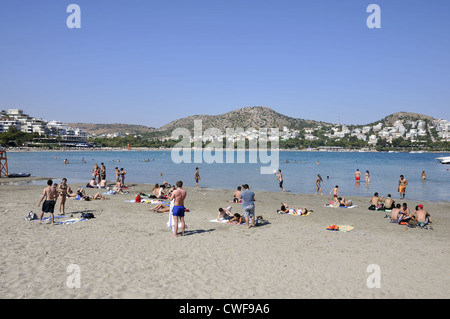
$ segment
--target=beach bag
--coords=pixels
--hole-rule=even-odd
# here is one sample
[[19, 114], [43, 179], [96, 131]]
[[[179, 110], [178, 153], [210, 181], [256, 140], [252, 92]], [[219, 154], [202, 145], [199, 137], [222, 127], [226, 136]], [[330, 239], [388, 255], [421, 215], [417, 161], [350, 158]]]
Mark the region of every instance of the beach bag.
[[92, 213], [82, 213], [81, 217], [86, 219], [95, 218], [94, 214]]
[[135, 199], [136, 204], [137, 203], [140, 203], [141, 202], [141, 198], [139, 194], [138, 194]]
[[30, 211], [25, 218], [25, 220], [34, 220], [38, 218], [36, 214], [34, 212]]

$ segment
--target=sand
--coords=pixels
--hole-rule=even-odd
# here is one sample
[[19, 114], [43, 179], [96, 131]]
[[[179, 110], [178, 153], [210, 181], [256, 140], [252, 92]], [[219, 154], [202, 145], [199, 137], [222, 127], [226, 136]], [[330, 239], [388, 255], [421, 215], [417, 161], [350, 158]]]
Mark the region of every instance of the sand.
[[[95, 219], [69, 224], [53, 225], [25, 220], [27, 213], [33, 211], [39, 215], [41, 209], [37, 205], [44, 185], [0, 185], [0, 292], [1, 298], [17, 299], [130, 298], [196, 299], [201, 298], [261, 299], [358, 298], [380, 299], [403, 298], [450, 298], [450, 277], [448, 266], [450, 262], [450, 202], [423, 203], [432, 214], [433, 230], [413, 229], [389, 222], [384, 213], [367, 210], [369, 198], [352, 198], [357, 208], [330, 208], [324, 206], [331, 197], [326, 195], [256, 192], [256, 213], [263, 216], [265, 223], [254, 228], [209, 222], [215, 218], [219, 207], [232, 206], [232, 212], [241, 212], [241, 205], [230, 203], [233, 191], [223, 190], [187, 188], [186, 206], [190, 211], [186, 213], [187, 230], [184, 237], [173, 238], [167, 224], [169, 214], [150, 212], [151, 204], [126, 202], [141, 192], [150, 193], [152, 185], [131, 184], [130, 194], [108, 196], [109, 200], [81, 201], [67, 199], [65, 219], [79, 218], [82, 212], [94, 213]], [[305, 206], [315, 211], [308, 216], [281, 215], [276, 212], [281, 201], [300, 207]], [[331, 224], [355, 226], [349, 233], [325, 230]], [[406, 200], [410, 208], [419, 203]], [[99, 190], [86, 189], [91, 196]], [[74, 190], [80, 185], [68, 183]]]

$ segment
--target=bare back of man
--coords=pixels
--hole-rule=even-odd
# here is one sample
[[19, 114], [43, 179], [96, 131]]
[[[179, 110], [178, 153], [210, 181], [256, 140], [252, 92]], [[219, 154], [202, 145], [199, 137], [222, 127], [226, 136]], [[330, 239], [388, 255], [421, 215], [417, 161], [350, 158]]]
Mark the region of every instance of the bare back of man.
[[415, 220], [420, 223], [424, 223], [427, 222], [427, 216], [429, 220], [430, 215], [428, 211], [424, 209], [419, 208], [414, 214]]
[[401, 212], [400, 208], [393, 208], [391, 212], [390, 218], [391, 220], [391, 222], [397, 222], [399, 217], [400, 212]]
[[186, 197], [187, 193], [186, 190], [179, 188], [172, 192], [171, 199], [171, 200], [174, 199], [174, 206], [184, 206], [184, 201]]

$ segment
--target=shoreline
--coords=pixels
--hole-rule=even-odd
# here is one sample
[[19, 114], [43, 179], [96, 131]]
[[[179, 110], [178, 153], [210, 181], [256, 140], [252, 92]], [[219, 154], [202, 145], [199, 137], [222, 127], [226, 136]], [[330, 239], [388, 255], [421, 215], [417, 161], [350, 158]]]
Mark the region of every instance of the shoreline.
[[[10, 149], [2, 148], [7, 152], [77, 152], [84, 151], [88, 152], [99, 151], [121, 151], [126, 152], [135, 151], [139, 152], [140, 151], [179, 151], [183, 150], [196, 151], [207, 150], [207, 147], [198, 149], [196, 148], [148, 148], [144, 147], [140, 148], [136, 147], [132, 147], [129, 149], [125, 147], [123, 148], [77, 148], [55, 149], [47, 149], [24, 147]], [[419, 154], [423, 153], [432, 154], [450, 154], [450, 152], [444, 151], [395, 151], [383, 151], [359, 149], [322, 150], [315, 149], [273, 149], [273, 151], [284, 152], [320, 152], [340, 153], [338, 152], [347, 153], [359, 152], [374, 153], [404, 153]], [[224, 151], [222, 152], [231, 151], [272, 151], [272, 149], [261, 148], [255, 149], [245, 149], [241, 150], [236, 148], [229, 149], [223, 148], [215, 148], [216, 151]]]
[[[42, 181], [44, 186], [46, 180], [51, 179], [55, 182], [59, 182], [54, 180], [58, 178], [49, 177], [45, 177], [32, 176], [28, 177], [0, 178], [0, 185], [11, 186], [19, 186], [9, 183], [18, 183], [23, 185], [38, 186], [42, 185], [30, 185], [29, 182], [38, 181]], [[309, 193], [279, 192], [274, 192], [262, 190], [258, 190], [258, 192], [276, 194], [284, 194], [290, 196], [315, 196], [319, 198], [327, 197], [332, 199], [332, 196], [328, 195], [322, 195]], [[439, 201], [425, 200], [405, 199], [404, 202], [415, 202], [443, 204], [450, 204], [450, 198], [448, 201], [440, 200]], [[225, 192], [232, 192], [236, 191], [234, 187], [226, 188], [200, 187], [199, 189], [211, 190]], [[148, 186], [148, 188], [154, 187], [155, 183], [150, 183], [127, 181], [126, 184], [135, 185]], [[369, 207], [368, 201], [371, 196], [350, 196], [341, 195], [350, 199], [355, 198], [361, 201], [366, 200]], [[69, 183], [67, 184], [77, 185], [77, 187], [84, 187], [88, 183], [79, 183]], [[87, 188], [89, 189], [96, 190], [100, 192], [106, 192], [107, 189], [103, 188]], [[107, 181], [107, 185], [113, 185], [115, 181]], [[394, 197], [394, 199], [400, 201], [400, 199]], [[185, 188], [195, 188], [190, 186]]]
[[[256, 215], [262, 215], [265, 222], [254, 228], [210, 222], [217, 218], [218, 207], [232, 206], [232, 212], [243, 212], [239, 204], [230, 203], [234, 191], [187, 187], [185, 207], [191, 210], [186, 213], [186, 233], [184, 237], [173, 238], [167, 226], [168, 214], [151, 212], [150, 208], [155, 205], [129, 202], [140, 192], [149, 192], [148, 184], [130, 184], [130, 194], [109, 196], [108, 200], [79, 201], [66, 199], [66, 218], [79, 218], [82, 212], [91, 212], [96, 217], [86, 221], [53, 226], [23, 219], [29, 211], [39, 212], [38, 201], [44, 187], [35, 185], [0, 185], [1, 214], [2, 232], [0, 236], [2, 267], [1, 289], [3, 298], [34, 299], [67, 299], [80, 298], [109, 299], [143, 298], [148, 299], [267, 299], [381, 299], [404, 298], [419, 294], [424, 298], [450, 298], [448, 270], [450, 259], [450, 233], [446, 231], [450, 225], [450, 203], [425, 203], [433, 219], [433, 230], [413, 229], [390, 223], [384, 212], [368, 211], [365, 198], [352, 198], [356, 206], [351, 209], [324, 207], [331, 195], [303, 195], [256, 191]], [[297, 216], [276, 213], [281, 201], [297, 207], [306, 207], [314, 212], [307, 216]], [[368, 271], [372, 265], [380, 266], [381, 284], [379, 288], [371, 288], [367, 281], [373, 273]], [[79, 266], [81, 277], [80, 288], [69, 287], [67, 283], [73, 273], [67, 270], [72, 265]], [[345, 232], [325, 230], [331, 224], [355, 226], [352, 230]], [[85, 189], [90, 196], [96, 193], [98, 189]], [[409, 247], [397, 243], [416, 243]]]

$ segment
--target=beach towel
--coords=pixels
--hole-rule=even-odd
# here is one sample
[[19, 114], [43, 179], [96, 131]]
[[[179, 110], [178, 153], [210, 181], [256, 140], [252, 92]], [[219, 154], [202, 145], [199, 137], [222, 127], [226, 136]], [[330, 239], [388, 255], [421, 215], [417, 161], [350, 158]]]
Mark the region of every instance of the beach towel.
[[85, 218], [78, 218], [74, 219], [70, 219], [63, 221], [53, 222], [56, 224], [70, 224], [78, 222], [82, 222], [88, 220]]
[[312, 211], [307, 211], [307, 213], [305, 214], [300, 214], [300, 215], [295, 212], [290, 211], [287, 213], [283, 213], [287, 215], [302, 216], [309, 216], [307, 215], [311, 214]]
[[352, 225], [331, 225], [326, 227], [326, 230], [335, 231], [344, 232], [348, 232], [354, 229], [354, 226]]
[[[221, 218], [219, 220], [215, 219], [209, 221], [211, 222], [218, 223], [224, 223], [224, 224], [228, 223], [229, 219]], [[243, 225], [247, 223], [244, 220], [243, 222], [238, 225]], [[229, 224], [237, 224], [237, 222], [232, 222]], [[258, 221], [256, 220], [255, 222], [257, 223]]]
[[[174, 205], [174, 201], [173, 199], [170, 203], [169, 220], [167, 223], [167, 225], [171, 230], [173, 234], [175, 230], [174, 227], [173, 210]], [[178, 227], [180, 228], [182, 227], [181, 222], [178, 222]]]
[[[56, 221], [56, 220], [61, 218], [65, 218], [68, 216], [61, 215], [57, 215], [53, 217], [55, 218], [54, 224], [64, 225], [68, 224], [72, 224], [77, 222], [81, 222], [87, 220], [86, 218], [76, 218], [65, 220], [60, 221]], [[41, 218], [43, 222], [51, 222], [51, 218], [49, 215], [48, 217]], [[38, 221], [40, 220], [38, 219], [34, 219]]]
[[227, 223], [229, 219], [221, 218], [219, 220], [215, 219], [209, 221], [211, 222], [220, 223]]
[[323, 205], [326, 207], [337, 208], [352, 208], [357, 207], [357, 205], [347, 206], [337, 206], [335, 207], [329, 204], [325, 204], [327, 205]]

